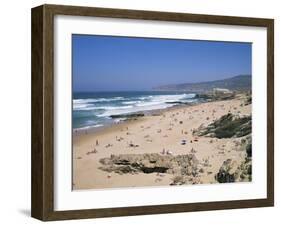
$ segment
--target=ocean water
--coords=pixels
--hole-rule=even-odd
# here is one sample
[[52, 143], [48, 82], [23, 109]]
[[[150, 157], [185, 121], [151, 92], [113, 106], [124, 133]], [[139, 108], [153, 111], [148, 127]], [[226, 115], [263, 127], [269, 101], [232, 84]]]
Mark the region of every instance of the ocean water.
[[124, 118], [113, 119], [109, 116], [116, 115], [123, 115], [154, 110], [163, 109], [177, 105], [179, 103], [172, 103], [175, 102], [190, 103], [198, 101], [194, 93], [151, 91], [139, 92], [132, 91], [128, 92], [73, 92], [73, 112], [72, 117], [74, 129], [80, 129], [103, 126], [126, 119]]

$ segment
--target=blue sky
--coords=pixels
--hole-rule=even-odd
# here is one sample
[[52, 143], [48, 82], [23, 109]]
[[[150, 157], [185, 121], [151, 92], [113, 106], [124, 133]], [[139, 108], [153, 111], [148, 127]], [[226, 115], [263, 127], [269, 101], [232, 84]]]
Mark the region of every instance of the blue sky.
[[72, 35], [73, 91], [115, 91], [138, 90], [149, 90], [153, 87], [161, 85], [191, 82], [209, 81], [226, 78], [242, 74], [251, 74], [251, 43], [219, 42], [184, 40], [161, 39], [149, 38], [136, 38], [105, 36], [85, 35]]

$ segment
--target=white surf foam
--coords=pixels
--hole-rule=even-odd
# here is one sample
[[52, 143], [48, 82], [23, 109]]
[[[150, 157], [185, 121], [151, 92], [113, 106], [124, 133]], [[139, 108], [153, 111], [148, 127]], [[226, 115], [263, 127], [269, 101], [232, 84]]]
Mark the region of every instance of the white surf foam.
[[[108, 98], [86, 99], [77, 99], [73, 100], [73, 109], [76, 110], [88, 111], [93, 110], [100, 110], [104, 112], [100, 113], [100, 112], [95, 116], [102, 117], [108, 117], [112, 115], [130, 114], [135, 112], [155, 110], [160, 109], [164, 109], [173, 106], [177, 103], [171, 103], [179, 101], [184, 102], [193, 102], [194, 100], [195, 94], [185, 94], [165, 95], [159, 94], [161, 95], [157, 95], [141, 96], [137, 97], [135, 96], [131, 98], [119, 97]], [[117, 106], [116, 100], [125, 100], [118, 104]], [[110, 101], [116, 105], [108, 105]], [[106, 102], [103, 106], [102, 102]]]

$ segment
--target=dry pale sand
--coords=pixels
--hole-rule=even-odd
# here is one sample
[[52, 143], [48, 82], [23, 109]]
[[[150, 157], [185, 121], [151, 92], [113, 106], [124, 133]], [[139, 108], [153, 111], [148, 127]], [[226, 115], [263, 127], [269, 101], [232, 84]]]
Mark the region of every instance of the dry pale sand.
[[[236, 144], [241, 138], [220, 139], [205, 137], [199, 137], [196, 142], [197, 137], [192, 136], [192, 130], [196, 129], [202, 124], [207, 125], [229, 112], [234, 114], [247, 115], [251, 115], [251, 105], [243, 106], [239, 105], [244, 102], [244, 98], [238, 97], [232, 100], [220, 101], [204, 103], [192, 106], [184, 106], [166, 110], [155, 116], [146, 116], [133, 121], [129, 121], [109, 127], [97, 132], [89, 132], [73, 136], [73, 189], [102, 189], [107, 188], [130, 187], [157, 186], [170, 185], [173, 175], [152, 173], [124, 174], [109, 173], [98, 169], [101, 166], [100, 159], [111, 155], [126, 154], [160, 153], [164, 148], [174, 155], [191, 153], [191, 148], [195, 149], [197, 159], [203, 163], [207, 162], [207, 166], [205, 171], [201, 177], [201, 182], [206, 183], [217, 183], [214, 176], [218, 172], [220, 167], [225, 160], [230, 158], [238, 163], [242, 162], [245, 157], [245, 150], [240, 150]], [[185, 146], [180, 143], [182, 139], [188, 140]], [[139, 147], [129, 147], [130, 143], [137, 145]]]

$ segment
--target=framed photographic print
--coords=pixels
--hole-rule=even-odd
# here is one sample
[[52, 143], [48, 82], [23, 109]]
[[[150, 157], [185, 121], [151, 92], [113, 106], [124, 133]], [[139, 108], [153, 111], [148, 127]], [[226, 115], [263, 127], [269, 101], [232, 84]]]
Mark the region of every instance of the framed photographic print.
[[249, 18], [131, 10], [50, 5], [43, 5], [32, 9], [32, 216], [45, 221], [54, 220], [123, 216], [134, 215], [273, 206], [274, 202], [274, 25], [273, 19]]

